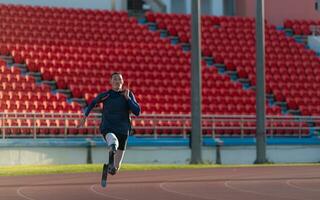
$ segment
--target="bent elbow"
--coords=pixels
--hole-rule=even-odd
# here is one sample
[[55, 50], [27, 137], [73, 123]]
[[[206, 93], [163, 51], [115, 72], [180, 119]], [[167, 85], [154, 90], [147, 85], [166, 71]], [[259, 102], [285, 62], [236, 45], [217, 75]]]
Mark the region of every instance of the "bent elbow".
[[135, 114], [133, 115], [139, 116], [141, 113], [141, 109], [139, 108], [134, 111], [136, 112], [132, 112]]
[[139, 116], [141, 114], [141, 110], [139, 110], [134, 114], [137, 116]]

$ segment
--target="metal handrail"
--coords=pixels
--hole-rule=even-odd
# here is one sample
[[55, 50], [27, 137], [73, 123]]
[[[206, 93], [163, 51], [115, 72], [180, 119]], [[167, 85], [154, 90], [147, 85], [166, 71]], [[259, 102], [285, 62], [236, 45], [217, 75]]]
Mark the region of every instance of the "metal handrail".
[[[85, 126], [81, 128], [77, 128], [78, 122], [83, 116], [81, 113], [8, 113], [0, 112], [0, 129], [3, 139], [7, 137], [14, 136], [14, 134], [6, 134], [8, 130], [19, 129], [30, 129], [28, 136], [32, 136], [36, 138], [42, 135], [37, 132], [42, 129], [60, 129], [64, 131], [62, 136], [66, 137], [71, 136], [70, 129], [78, 129], [79, 131], [85, 129], [93, 131], [94, 133], [85, 136], [94, 136], [99, 132], [98, 127], [101, 117], [101, 113], [94, 113], [89, 116]], [[132, 116], [133, 128], [136, 132], [139, 130], [150, 132], [149, 134], [157, 138], [162, 130], [170, 131], [179, 131], [179, 135], [186, 137], [191, 128], [191, 116], [186, 114], [176, 114], [172, 115], [166, 114], [143, 114], [138, 117]], [[219, 130], [238, 130], [241, 137], [246, 136], [245, 131], [251, 130], [255, 130], [255, 115], [203, 115], [202, 120], [203, 124], [202, 129], [205, 131], [210, 131], [213, 138], [218, 134]], [[320, 120], [320, 116], [267, 116], [266, 118], [266, 129], [268, 132], [268, 136], [274, 136], [274, 133], [278, 130], [293, 130], [296, 132], [295, 136], [303, 137], [306, 131], [310, 130], [309, 123], [319, 124]], [[286, 123], [290, 123], [290, 126], [277, 126], [277, 123]], [[29, 120], [29, 125], [21, 124], [22, 120]], [[58, 125], [50, 125], [57, 121], [64, 122]], [[46, 120], [47, 126], [44, 124], [40, 124], [41, 120]], [[313, 126], [314, 129], [320, 129], [320, 127]], [[230, 126], [221, 126], [225, 123]], [[144, 125], [142, 122], [150, 122]], [[17, 125], [19, 121], [21, 125]]]

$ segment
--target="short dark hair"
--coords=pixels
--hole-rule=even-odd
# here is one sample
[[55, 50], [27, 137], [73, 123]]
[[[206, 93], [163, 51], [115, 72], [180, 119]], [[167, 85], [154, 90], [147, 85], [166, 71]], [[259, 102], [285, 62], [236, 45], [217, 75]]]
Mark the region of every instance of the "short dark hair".
[[112, 79], [113, 76], [116, 75], [121, 75], [121, 76], [123, 75], [119, 72], [113, 72], [110, 77]]

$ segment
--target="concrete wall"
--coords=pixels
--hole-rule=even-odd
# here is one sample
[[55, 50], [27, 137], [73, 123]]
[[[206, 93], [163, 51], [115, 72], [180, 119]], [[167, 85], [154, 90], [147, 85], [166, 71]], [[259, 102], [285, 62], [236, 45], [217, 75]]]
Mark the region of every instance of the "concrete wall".
[[308, 39], [308, 46], [313, 50], [319, 54], [320, 52], [320, 36], [309, 36]]
[[180, 0], [178, 1], [168, 1], [165, 3], [171, 3], [171, 12], [178, 13], [186, 13], [187, 7], [187, 0]]
[[[77, 164], [86, 163], [87, 157], [87, 149], [84, 147], [76, 147], [72, 148], [68, 147], [11, 147], [2, 147], [0, 150], [0, 165], [42, 164]], [[178, 164], [185, 164], [189, 163], [191, 153], [189, 148], [185, 147], [129, 147], [124, 158], [124, 163], [152, 163], [161, 164], [165, 163]], [[291, 163], [314, 162], [320, 162], [320, 145], [269, 145], [267, 149], [267, 157], [270, 162], [279, 163]], [[256, 148], [252, 145], [242, 145], [240, 146], [223, 146], [221, 150], [221, 160], [223, 164], [253, 164], [256, 158]], [[92, 159], [94, 163], [104, 163], [108, 158], [107, 150], [103, 147], [97, 147], [92, 149]], [[216, 152], [214, 147], [203, 147], [203, 160], [207, 163], [216, 163]]]
[[[202, 0], [201, 7], [201, 11], [203, 15], [214, 15], [219, 16], [223, 15], [224, 8], [223, 5], [223, 0]], [[190, 14], [191, 12], [191, 6], [192, 8], [191, 1], [189, 0], [185, 3], [187, 4], [186, 9], [187, 7], [186, 13]]]
[[[190, 14], [192, 5], [191, 4], [191, 0], [162, 0], [162, 2], [166, 5], [168, 14], [169, 13], [179, 13]], [[223, 15], [223, 0], [202, 0], [201, 3], [201, 11], [203, 15], [215, 15], [219, 16]]]
[[91, 1], [85, 0], [52, 0], [48, 1], [40, 0], [0, 0], [0, 3], [9, 4], [31, 5], [61, 7], [78, 8], [99, 9], [105, 9], [110, 10], [115, 6], [116, 11], [117, 10], [125, 10], [127, 7], [127, 1], [125, 0], [89, 0]]
[[[98, 9], [104, 9], [111, 10], [115, 7], [115, 10], [126, 10], [127, 6], [127, 0], [89, 0], [91, 1], [83, 0], [53, 0], [49, 1], [37, 0], [0, 0], [0, 3], [8, 4], [31, 5], [61, 7], [77, 8]], [[191, 14], [191, 0], [161, 0], [166, 6], [168, 13], [180, 13]], [[219, 16], [223, 15], [224, 8], [223, 5], [223, 0], [202, 0], [201, 2], [202, 14], [209, 15], [215, 15]]]
[[73, 164], [86, 163], [86, 148], [60, 148], [26, 147], [15, 147], [11, 148], [0, 148], [0, 165], [15, 165], [36, 164]]
[[[273, 24], [278, 25], [283, 25], [283, 21], [286, 19], [299, 19], [320, 20], [320, 12], [315, 11], [315, 0], [276, 0], [265, 0], [265, 15], [267, 20]], [[242, 16], [255, 17], [256, 15], [256, 0], [236, 0], [236, 15]]]

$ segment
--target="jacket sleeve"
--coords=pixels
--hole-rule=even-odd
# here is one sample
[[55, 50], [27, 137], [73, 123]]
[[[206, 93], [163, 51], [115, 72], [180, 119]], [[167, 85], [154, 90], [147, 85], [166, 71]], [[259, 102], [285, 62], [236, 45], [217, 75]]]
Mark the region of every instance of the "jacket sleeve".
[[137, 116], [139, 116], [141, 111], [140, 105], [138, 103], [135, 98], [134, 94], [131, 92], [129, 93], [129, 97], [128, 101], [129, 107], [133, 114]]
[[91, 103], [85, 108], [84, 113], [84, 114], [86, 117], [90, 115], [89, 114], [94, 107], [99, 103], [103, 101], [108, 98], [109, 94], [110, 93], [105, 92], [107, 93], [102, 93], [98, 95], [95, 99], [93, 99]]

